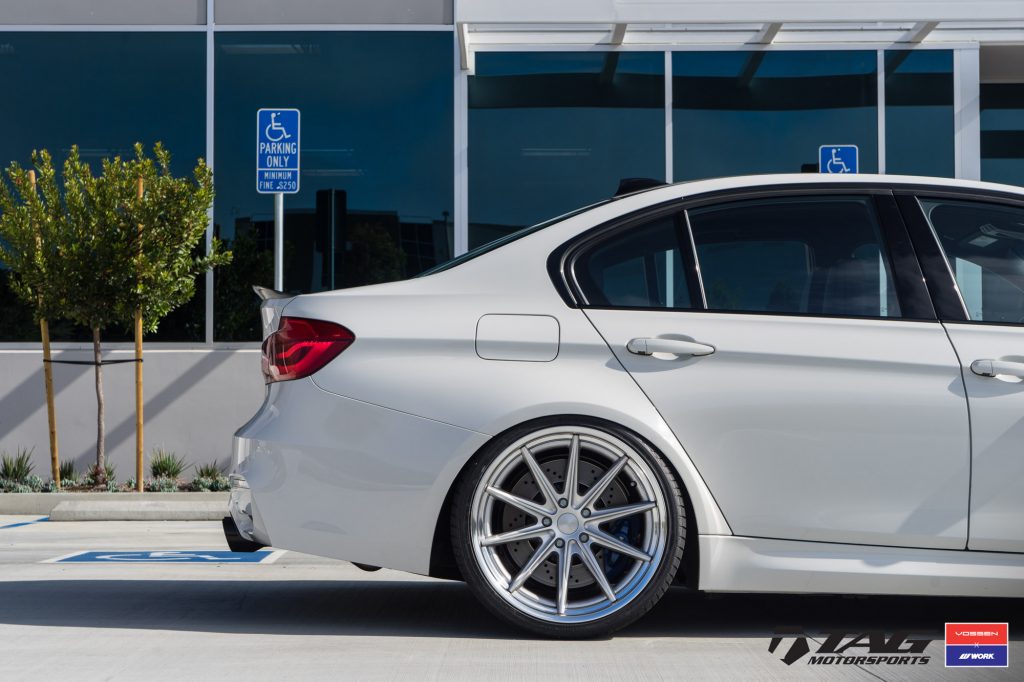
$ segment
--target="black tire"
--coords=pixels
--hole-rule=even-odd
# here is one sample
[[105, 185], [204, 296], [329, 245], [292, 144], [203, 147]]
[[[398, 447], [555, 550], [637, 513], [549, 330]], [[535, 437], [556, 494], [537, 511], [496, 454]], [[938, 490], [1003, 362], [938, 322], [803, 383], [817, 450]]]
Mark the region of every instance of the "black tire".
[[[576, 416], [543, 418], [517, 426], [497, 436], [481, 449], [463, 472], [453, 499], [451, 524], [452, 544], [455, 559], [462, 575], [479, 601], [489, 610], [502, 619], [529, 632], [547, 637], [571, 639], [605, 636], [634, 622], [653, 608], [671, 585], [682, 561], [687, 529], [686, 504], [678, 482], [661, 455], [640, 437], [623, 427], [599, 420]], [[629, 444], [643, 459], [654, 473], [666, 505], [665, 516], [668, 527], [667, 542], [661, 560], [648, 584], [623, 607], [597, 620], [586, 622], [561, 624], [540, 619], [522, 611], [497, 594], [478, 564], [470, 529], [474, 494], [490, 464], [511, 445], [532, 432], [551, 427], [584, 427], [604, 432]]]

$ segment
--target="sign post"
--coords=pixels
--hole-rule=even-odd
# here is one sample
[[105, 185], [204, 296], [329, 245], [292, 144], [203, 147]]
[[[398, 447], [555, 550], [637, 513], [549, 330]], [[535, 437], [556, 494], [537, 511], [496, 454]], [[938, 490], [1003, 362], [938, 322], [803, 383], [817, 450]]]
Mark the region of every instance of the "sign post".
[[274, 290], [283, 291], [283, 239], [284, 217], [284, 194], [296, 194], [299, 190], [300, 156], [300, 113], [298, 109], [275, 108], [260, 108], [257, 113], [257, 192], [263, 194], [274, 194]]

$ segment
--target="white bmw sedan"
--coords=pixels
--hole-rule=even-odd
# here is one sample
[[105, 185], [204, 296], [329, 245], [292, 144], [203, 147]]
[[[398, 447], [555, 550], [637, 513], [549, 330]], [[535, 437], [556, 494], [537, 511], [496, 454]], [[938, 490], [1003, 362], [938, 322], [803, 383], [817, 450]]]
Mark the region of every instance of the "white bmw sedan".
[[264, 406], [235, 436], [231, 516], [224, 524], [233, 548], [267, 545], [465, 582], [494, 614], [537, 633], [563, 637], [593, 636], [619, 629], [647, 612], [673, 583], [707, 591], [1024, 596], [1024, 189], [983, 183], [907, 177], [782, 175], [708, 180], [634, 192], [507, 236], [409, 281], [264, 301], [264, 372], [268, 386]]

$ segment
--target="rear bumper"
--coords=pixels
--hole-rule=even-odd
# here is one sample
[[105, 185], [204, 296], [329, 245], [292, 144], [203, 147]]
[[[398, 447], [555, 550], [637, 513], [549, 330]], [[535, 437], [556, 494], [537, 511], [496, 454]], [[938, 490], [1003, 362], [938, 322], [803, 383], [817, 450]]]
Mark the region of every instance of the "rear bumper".
[[230, 513], [242, 537], [279, 548], [425, 574], [429, 571], [433, 537], [441, 508], [452, 483], [465, 462], [489, 438], [483, 434], [326, 392], [307, 379], [272, 384], [261, 411], [235, 434]]
[[[256, 515], [253, 508], [251, 491], [245, 477], [234, 472], [229, 478], [231, 486], [229, 504], [229, 513], [234, 526], [234, 530], [242, 540], [261, 546], [266, 546], [270, 543], [264, 527], [257, 528]], [[227, 527], [225, 531], [230, 546], [233, 540]]]

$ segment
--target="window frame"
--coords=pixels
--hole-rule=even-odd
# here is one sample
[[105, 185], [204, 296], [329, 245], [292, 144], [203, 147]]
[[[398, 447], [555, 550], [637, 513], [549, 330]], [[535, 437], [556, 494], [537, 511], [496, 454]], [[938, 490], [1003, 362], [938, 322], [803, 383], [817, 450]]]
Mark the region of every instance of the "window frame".
[[[585, 302], [583, 307], [595, 309], [617, 309], [679, 311], [684, 312], [702, 309], [704, 304], [703, 290], [696, 265], [687, 215], [675, 201], [660, 210], [631, 214], [629, 219], [616, 223], [611, 227], [576, 245], [568, 257], [567, 264], [570, 275], [567, 280], [574, 287], [577, 300]], [[600, 305], [589, 303], [576, 272], [576, 263], [587, 253], [606, 242], [614, 239], [633, 229], [640, 228], [663, 219], [670, 219], [673, 224], [673, 239], [679, 252], [690, 301], [690, 305], [684, 307]]]
[[933, 188], [901, 189], [894, 192], [897, 201], [915, 247], [920, 255], [920, 261], [939, 320], [944, 323], [996, 326], [1015, 328], [1024, 328], [1024, 322], [971, 320], [946, 253], [935, 230], [928, 220], [920, 203], [921, 200], [938, 201], [975, 202], [1024, 210], [1024, 197], [1008, 193], [975, 189], [944, 188]]
[[[938, 319], [912, 239], [897, 204], [892, 187], [881, 183], [810, 183], [780, 186], [758, 186], [714, 191], [668, 201], [616, 218], [584, 232], [554, 250], [548, 258], [548, 270], [556, 289], [570, 308], [612, 310], [628, 310], [815, 318], [934, 322]], [[891, 275], [902, 314], [890, 317], [837, 315], [817, 313], [721, 310], [708, 308], [688, 214], [691, 209], [746, 200], [793, 197], [836, 196], [853, 195], [868, 197], [873, 200], [881, 232], [881, 245], [889, 262]], [[631, 228], [662, 216], [667, 213], [683, 213], [686, 217], [684, 221], [687, 238], [680, 251], [688, 281], [692, 292], [700, 292], [692, 308], [677, 308], [591, 305], [576, 280], [575, 263], [580, 254], [591, 246]]]

